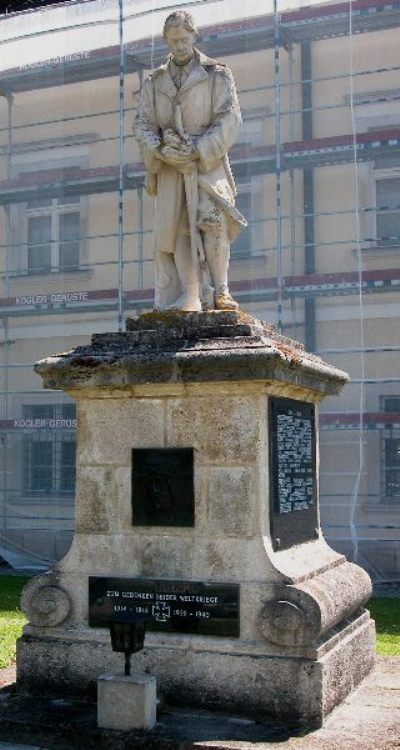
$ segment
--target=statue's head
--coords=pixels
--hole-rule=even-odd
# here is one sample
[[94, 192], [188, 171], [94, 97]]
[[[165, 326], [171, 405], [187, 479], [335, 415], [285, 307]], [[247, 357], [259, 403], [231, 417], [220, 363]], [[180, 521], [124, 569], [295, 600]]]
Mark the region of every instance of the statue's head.
[[187, 11], [176, 11], [168, 16], [164, 24], [163, 34], [173, 58], [176, 63], [182, 65], [189, 61], [193, 55], [193, 46], [198, 33], [195, 24], [193, 17]]

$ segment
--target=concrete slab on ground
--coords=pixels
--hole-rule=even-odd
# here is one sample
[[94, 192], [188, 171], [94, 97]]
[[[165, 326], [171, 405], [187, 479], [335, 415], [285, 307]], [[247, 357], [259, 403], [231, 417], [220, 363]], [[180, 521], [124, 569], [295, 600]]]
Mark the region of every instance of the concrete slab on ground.
[[400, 750], [400, 657], [380, 657], [373, 673], [327, 719], [323, 728], [315, 731], [296, 733], [276, 722], [256, 721], [246, 717], [244, 705], [242, 717], [191, 709], [170, 707], [162, 713], [156, 726], [151, 732], [122, 732], [98, 729], [96, 722], [96, 706], [92, 703], [85, 703], [68, 698], [34, 698], [16, 694], [11, 685], [0, 690], [0, 738], [6, 740], [34, 745], [49, 750], [96, 750], [100, 747], [114, 750]]

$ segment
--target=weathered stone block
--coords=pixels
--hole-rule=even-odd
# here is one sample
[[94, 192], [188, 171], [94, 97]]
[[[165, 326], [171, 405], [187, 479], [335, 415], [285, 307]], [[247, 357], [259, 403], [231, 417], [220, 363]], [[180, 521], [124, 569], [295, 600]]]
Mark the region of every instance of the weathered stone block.
[[259, 399], [252, 397], [233, 397], [209, 396], [205, 398], [170, 399], [167, 409], [167, 442], [170, 447], [185, 447], [194, 445], [196, 452], [196, 459], [199, 464], [209, 463], [218, 464], [254, 462], [259, 449], [260, 437], [260, 406]]
[[151, 578], [185, 578], [189, 571], [191, 576], [193, 567], [193, 536], [191, 530], [181, 529], [168, 533], [161, 529], [157, 534], [145, 537], [139, 533], [133, 534], [129, 537], [121, 537], [121, 542], [117, 569], [121, 570], [127, 576], [135, 575]]
[[76, 512], [76, 531], [83, 532], [105, 533], [118, 529], [119, 522], [118, 501], [115, 472], [108, 468], [80, 465], [77, 469]]
[[257, 499], [255, 470], [241, 467], [230, 467], [228, 468], [214, 468], [211, 472], [210, 488], [207, 511], [207, 530], [211, 536], [215, 535], [246, 537], [252, 536], [254, 532], [255, 503]]
[[164, 445], [164, 432], [163, 405], [161, 401], [149, 399], [128, 399], [115, 400], [103, 399], [93, 399], [79, 402], [78, 417], [79, 432], [78, 443], [78, 460], [80, 464], [92, 464], [99, 465], [110, 464], [122, 466], [131, 466], [131, 448], [151, 447]]
[[152, 729], [156, 722], [156, 678], [148, 675], [138, 675], [124, 676], [105, 674], [99, 677], [97, 683], [98, 693], [97, 714], [99, 727], [104, 728], [127, 731], [135, 729], [143, 729], [148, 730]]
[[274, 578], [276, 573], [265, 554], [261, 536], [255, 536], [251, 538], [234, 540], [230, 537], [223, 538], [219, 537], [210, 538], [204, 535], [196, 539], [193, 552], [193, 568], [197, 578], [204, 580], [219, 580], [235, 582], [242, 582], [244, 586], [246, 581], [252, 581], [256, 578]]

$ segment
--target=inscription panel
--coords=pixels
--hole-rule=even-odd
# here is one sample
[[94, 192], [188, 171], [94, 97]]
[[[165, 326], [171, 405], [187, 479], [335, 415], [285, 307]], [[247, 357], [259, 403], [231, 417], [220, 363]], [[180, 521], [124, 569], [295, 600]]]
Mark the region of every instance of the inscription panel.
[[271, 532], [274, 549], [284, 549], [296, 544], [314, 539], [318, 523], [316, 460], [315, 409], [314, 404], [283, 398], [271, 398], [269, 412], [270, 438], [270, 471], [271, 481], [270, 504]]
[[108, 627], [109, 618], [116, 612], [132, 612], [132, 614], [145, 614], [149, 617], [147, 627], [148, 631], [162, 631], [226, 637], [240, 637], [240, 592], [239, 585], [235, 584], [176, 581], [157, 579], [141, 579], [94, 577], [89, 577], [89, 627]]
[[194, 455], [194, 448], [153, 448], [149, 449], [132, 449], [132, 526], [164, 526], [193, 527], [195, 522], [194, 497], [194, 479], [193, 475]]

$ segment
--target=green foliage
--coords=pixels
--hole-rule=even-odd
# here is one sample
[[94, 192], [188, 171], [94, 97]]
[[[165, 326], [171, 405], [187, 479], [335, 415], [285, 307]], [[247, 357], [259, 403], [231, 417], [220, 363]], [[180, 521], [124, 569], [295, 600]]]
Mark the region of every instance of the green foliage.
[[400, 656], [400, 598], [372, 598], [369, 602], [367, 606], [370, 611], [372, 616], [376, 623], [377, 635], [377, 645], [376, 650], [378, 655], [387, 656]]
[[16, 640], [21, 634], [22, 628], [26, 621], [25, 617], [19, 608], [20, 596], [23, 587], [29, 579], [29, 576], [10, 576], [0, 575], [0, 668], [9, 666], [15, 660], [15, 644]]

